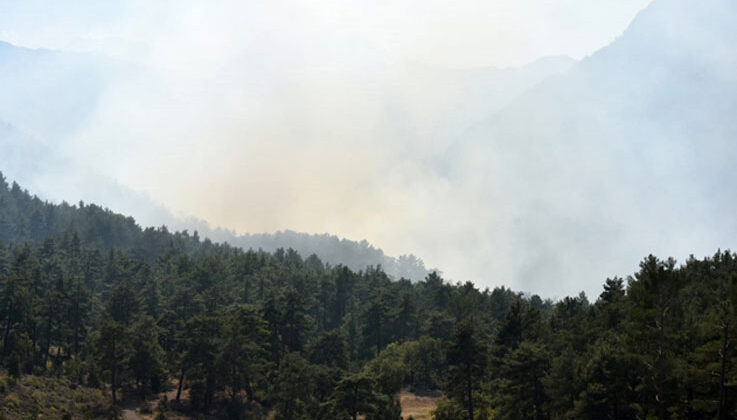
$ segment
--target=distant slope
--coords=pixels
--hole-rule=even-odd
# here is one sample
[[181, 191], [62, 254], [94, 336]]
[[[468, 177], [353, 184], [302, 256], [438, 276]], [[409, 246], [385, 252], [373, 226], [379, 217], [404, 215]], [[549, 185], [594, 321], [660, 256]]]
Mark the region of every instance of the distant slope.
[[385, 98], [387, 116], [396, 125], [392, 128], [402, 134], [403, 140], [416, 137], [421, 140], [423, 148], [430, 148], [444, 143], [449, 136], [458, 134], [460, 130], [505, 107], [526, 91], [549, 78], [566, 73], [577, 61], [565, 56], [543, 57], [522, 67], [508, 68], [485, 67], [465, 69], [447, 69], [418, 64], [399, 65], [388, 74]]
[[[79, 156], [69, 156], [65, 143], [76, 135], [95, 115], [97, 104], [106, 91], [122, 80], [139, 77], [142, 70], [134, 65], [95, 54], [28, 49], [0, 42], [0, 141], [1, 169], [8, 178], [15, 180], [44, 198], [57, 202], [66, 200], [92, 202], [132, 216], [143, 226], [166, 225], [175, 230], [197, 230], [202, 236], [244, 247], [272, 251], [279, 247], [294, 248], [304, 255], [315, 253], [331, 264], [344, 264], [357, 271], [369, 265], [382, 265], [391, 276], [421, 280], [427, 273], [422, 261], [411, 255], [393, 258], [364, 241], [356, 242], [325, 234], [315, 235], [290, 231], [239, 236], [230, 231], [212, 228], [202, 220], [176, 216], [147, 196], [118, 183], [111, 177], [90, 169]], [[424, 150], [429, 138], [444, 139], [451, 133], [493, 110], [499, 109], [513, 98], [551, 75], [565, 72], [574, 61], [564, 57], [552, 57], [515, 70], [487, 68], [466, 70], [435, 69], [415, 65], [399, 66], [388, 75], [385, 88], [378, 93], [387, 110], [387, 130], [402, 138], [415, 137]]]
[[423, 280], [428, 273], [422, 260], [413, 255], [403, 255], [397, 258], [388, 256], [380, 249], [374, 247], [365, 240], [358, 242], [352, 241], [329, 234], [309, 234], [290, 231], [282, 231], [271, 234], [247, 234], [229, 238], [224, 236], [223, 239], [231, 244], [247, 249], [262, 249], [267, 252], [273, 252], [279, 248], [293, 248], [304, 256], [316, 254], [324, 261], [333, 265], [342, 264], [354, 270], [361, 270], [369, 266], [381, 266], [387, 274], [396, 278], [404, 278], [419, 281]]
[[[382, 250], [374, 247], [365, 241], [357, 242], [326, 234], [314, 235], [289, 231], [271, 234], [239, 235], [227, 230], [211, 228], [206, 222], [190, 218], [185, 220], [179, 219], [162, 207], [151, 202], [147, 198], [109, 180], [104, 180], [98, 185], [104, 194], [115, 194], [116, 198], [127, 198], [129, 202], [128, 208], [149, 209], [149, 217], [170, 222], [164, 224], [174, 231], [190, 231], [183, 238], [187, 243], [195, 232], [199, 238], [228, 243], [235, 247], [273, 252], [280, 248], [293, 249], [305, 258], [315, 253], [323, 261], [334, 266], [344, 265], [356, 271], [363, 270], [370, 266], [381, 266], [387, 274], [397, 279], [402, 278], [420, 281], [429, 273], [422, 261], [411, 254], [395, 258], [384, 254]], [[29, 240], [34, 242], [39, 241], [47, 235], [60, 235], [77, 226], [77, 219], [83, 217], [97, 217], [107, 221], [105, 233], [80, 231], [86, 242], [95, 243], [102, 249], [107, 249], [114, 244], [135, 249], [140, 241], [139, 227], [146, 228], [133, 218], [94, 204], [84, 203], [70, 205], [65, 202], [56, 208], [52, 203], [45, 207], [62, 216], [60, 221], [55, 215], [52, 219], [46, 212], [27, 213], [26, 209], [39, 206], [42, 199], [33, 196], [12, 180], [6, 180], [0, 171], [0, 182], [10, 182], [9, 195], [0, 199], [0, 240], [11, 242]], [[58, 178], [45, 185], [44, 189], [52, 189], [60, 183], [74, 182], [74, 177], [84, 175], [72, 171], [58, 174]], [[7, 125], [0, 127], [0, 153], [7, 134], [19, 135]], [[11, 228], [3, 220], [26, 220], [21, 231]], [[149, 228], [145, 231], [153, 235], [166, 230]], [[60, 162], [51, 162], [57, 166]]]
[[326, 235], [299, 234], [292, 232], [238, 236], [229, 231], [211, 228], [206, 222], [192, 218], [176, 216], [144, 194], [134, 191], [110, 178], [87, 167], [64, 153], [64, 139], [73, 135], [95, 111], [98, 98], [121, 77], [128, 77], [137, 70], [131, 65], [94, 54], [81, 54], [23, 48], [0, 41], [0, 120], [0, 168], [9, 179], [14, 180], [44, 198], [57, 202], [63, 201], [96, 203], [120, 213], [132, 215], [143, 226], [167, 226], [175, 230], [198, 231], [201, 236], [243, 247], [273, 251], [277, 248], [293, 248], [305, 256], [317, 254], [333, 265], [344, 264], [355, 270], [380, 265], [392, 276], [422, 280], [427, 273], [421, 261], [412, 256], [397, 258], [391, 257], [364, 241], [357, 242]]
[[37, 192], [39, 196], [57, 202], [68, 200], [72, 202], [103, 203], [103, 207], [108, 207], [123, 214], [132, 214], [141, 226], [167, 226], [173, 230], [197, 231], [201, 237], [224, 242], [246, 249], [262, 250], [272, 252], [279, 248], [294, 249], [304, 256], [316, 254], [324, 261], [333, 265], [342, 264], [356, 271], [364, 269], [368, 266], [382, 266], [389, 275], [398, 279], [402, 277], [418, 281], [424, 279], [428, 272], [421, 260], [412, 255], [404, 255], [394, 259], [365, 241], [358, 242], [326, 234], [318, 235], [288, 231], [284, 232], [238, 235], [231, 231], [212, 227], [204, 221], [193, 218], [178, 217], [146, 196], [117, 183], [101, 174], [96, 173], [54, 153], [52, 149], [8, 124], [0, 122], [0, 154], [3, 158], [3, 172], [23, 186]]
[[60, 52], [51, 50], [22, 48], [0, 41], [0, 89], [3, 93], [0, 97], [0, 119], [12, 124], [19, 129], [51, 144], [58, 144], [61, 139], [77, 130], [95, 110], [100, 96], [109, 85], [132, 70], [129, 64], [119, 62], [97, 54]]
[[47, 199], [57, 202], [66, 200], [95, 202], [127, 214], [133, 214], [143, 224], [163, 224], [172, 219], [171, 214], [145, 196], [121, 185], [108, 176], [92, 170], [76, 156], [69, 156], [64, 143], [76, 134], [94, 114], [99, 99], [110, 85], [136, 71], [134, 66], [96, 54], [63, 52], [19, 47], [0, 41], [0, 115], [0, 168], [6, 176]]
[[641, 13], [618, 40], [572, 67], [565, 75], [549, 78], [482, 123], [470, 127], [447, 152], [439, 166], [453, 183], [475, 184], [484, 201], [491, 209], [501, 239], [494, 251], [515, 266], [507, 275], [522, 279], [534, 289], [555, 288], [569, 294], [576, 285], [620, 271], [644, 252], [653, 252], [686, 257], [691, 251], [708, 252], [716, 247], [735, 246], [733, 233], [737, 225], [737, 191], [724, 183], [737, 176], [735, 140], [737, 133], [737, 51], [733, 47], [737, 38], [737, 3], [724, 0], [693, 2], [681, 0], [656, 0]]

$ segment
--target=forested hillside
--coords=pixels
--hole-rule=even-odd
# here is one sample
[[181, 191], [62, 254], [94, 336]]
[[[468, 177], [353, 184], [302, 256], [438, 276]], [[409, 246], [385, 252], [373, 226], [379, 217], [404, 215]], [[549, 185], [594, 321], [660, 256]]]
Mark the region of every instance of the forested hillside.
[[[737, 40], [737, 2], [730, 0], [652, 0], [616, 40], [575, 64], [568, 72], [557, 78], [547, 79], [457, 137], [457, 143], [440, 156], [441, 168], [458, 186], [479, 185], [475, 193], [485, 201], [484, 211], [495, 219], [483, 236], [498, 238], [492, 248], [479, 253], [470, 264], [478, 263], [482, 270], [520, 280], [532, 290], [548, 292], [548, 279], [554, 278], [559, 289], [571, 295], [595, 276], [606, 276], [626, 270], [636, 259], [653, 252], [685, 259], [692, 253], [707, 255], [719, 246], [733, 246], [735, 223], [732, 218], [737, 200], [737, 189], [719, 192], [724, 179], [734, 178], [737, 153], [733, 140], [737, 137], [737, 51], [729, 40]], [[504, 259], [483, 262], [484, 256], [501, 254]], [[460, 196], [445, 201], [465, 203]], [[571, 271], [567, 261], [575, 261], [576, 269]]]
[[[394, 279], [405, 277], [419, 282], [429, 273], [422, 260], [412, 255], [400, 255], [410, 249], [428, 262], [432, 262], [420, 249], [404, 245], [397, 254], [388, 255], [374, 244], [361, 240], [362, 236], [351, 236], [355, 241], [325, 233], [331, 229], [287, 222], [267, 227], [246, 216], [247, 223], [238, 230], [252, 232], [244, 235], [216, 227], [227, 222], [209, 217], [201, 211], [189, 210], [190, 217], [177, 213], [183, 209], [159, 196], [150, 197], [110, 172], [112, 165], [102, 165], [99, 158], [113, 148], [99, 148], [98, 136], [112, 139], [110, 133], [120, 131], [109, 127], [98, 132], [101, 118], [126, 114], [135, 92], [148, 98], [137, 97], [134, 103], [156, 103], [170, 89], [171, 77], [158, 78], [148, 73], [151, 69], [100, 54], [26, 48], [0, 41], [0, 132], [0, 154], [4, 173], [46, 199], [56, 202], [73, 198], [104, 206], [134, 217], [142, 225], [160, 226], [164, 224], [173, 230], [197, 230], [201, 236], [242, 247], [272, 252], [281, 247], [295, 249], [303, 255], [319, 254], [324, 262], [344, 265], [354, 270], [362, 270], [368, 265], [379, 265]], [[523, 67], [499, 69], [491, 67], [457, 70], [397, 63], [385, 74], [370, 76], [377, 89], [348, 95], [362, 103], [364, 94], [376, 95], [369, 101], [380, 104], [375, 128], [381, 135], [371, 137], [372, 145], [378, 138], [395, 139], [392, 144], [415, 143], [413, 155], [425, 155], [430, 139], [442, 150], [450, 135], [505, 105], [520, 94], [550, 76], [563, 73], [574, 63], [568, 57], [545, 57]], [[174, 117], [177, 101], [167, 101], [155, 127], [144, 128], [146, 123], [135, 123], [137, 136], [130, 130], [120, 139], [123, 150], [139, 150], [130, 146], [138, 140], [152, 150], [161, 137], [152, 133], [168, 126], [181, 127], [183, 122], [201, 121], [210, 108], [200, 110], [190, 117]], [[209, 84], [202, 89], [218, 99], [230, 94], [219, 90], [219, 84]], [[205, 102], [199, 97], [187, 96], [181, 100], [189, 106], [202, 106]], [[231, 74], [248, 75], [241, 69], [229, 69], [214, 79], [228, 79]], [[348, 126], [360, 124], [376, 111], [369, 107], [359, 120]], [[272, 232], [289, 226], [318, 234], [288, 231]], [[190, 90], [189, 81], [176, 89], [179, 93]], [[304, 116], [302, 111], [288, 119], [293, 122]], [[305, 99], [314, 110], [317, 98]], [[203, 194], [192, 185], [188, 194]], [[187, 166], [199, 155], [189, 154]], [[245, 163], [253, 153], [249, 153], [239, 158]], [[249, 62], [245, 69], [252, 71], [257, 67]], [[380, 183], [387, 184], [397, 181], [392, 177]], [[80, 146], [86, 139], [95, 139], [85, 146]]]
[[287, 249], [291, 247], [303, 255], [317, 254], [325, 262], [344, 265], [354, 270], [365, 269], [368, 265], [381, 266], [382, 270], [395, 279], [404, 278], [415, 281], [420, 281], [429, 273], [422, 260], [411, 254], [397, 257], [391, 257], [365, 240], [358, 242], [327, 234], [308, 234], [288, 230], [268, 234], [220, 235], [216, 232], [211, 236], [245, 249], [262, 249], [268, 252], [273, 252], [281, 248]]
[[215, 228], [199, 218], [180, 218], [146, 195], [133, 190], [100, 173], [66, 152], [68, 137], [76, 136], [94, 112], [106, 90], [121, 80], [142, 78], [141, 69], [134, 65], [97, 54], [23, 48], [0, 41], [0, 81], [4, 94], [0, 99], [0, 154], [3, 158], [3, 172], [51, 200], [65, 199], [70, 190], [77, 196], [103, 203], [127, 213], [134, 213], [147, 223], [197, 231], [204, 237], [233, 244], [245, 249], [252, 248], [272, 252], [281, 247], [294, 249], [306, 255], [319, 251], [324, 261], [342, 264], [357, 270], [370, 265], [381, 265], [390, 276], [421, 280], [428, 273], [422, 261], [411, 255], [393, 258], [365, 241], [358, 242], [327, 235], [313, 235], [289, 231], [272, 233], [238, 235], [231, 231]]
[[[204, 241], [191, 233], [139, 228], [134, 220], [90, 204], [52, 205], [3, 180], [0, 184], [0, 324], [3, 378], [0, 384], [0, 416], [25, 419], [23, 396], [14, 390], [27, 389], [44, 377], [81, 389], [97, 388], [112, 406], [170, 391], [171, 399], [157, 403], [158, 419], [173, 415], [212, 418], [341, 419], [396, 419], [400, 417], [399, 390], [440, 391], [444, 396], [435, 413], [435, 419], [544, 419], [733, 418], [737, 416], [735, 330], [737, 326], [737, 255], [720, 251], [710, 258], [688, 260], [684, 265], [650, 256], [644, 259], [634, 277], [606, 279], [601, 295], [592, 302], [583, 294], [554, 302], [500, 288], [482, 291], [470, 283], [449, 284], [433, 272], [423, 282], [393, 281], [378, 267], [360, 271], [324, 264], [317, 255], [301, 256], [294, 251], [256, 252]], [[55, 410], [82, 416], [105, 416], [96, 405], [70, 402], [57, 402]], [[32, 397], [43, 402], [43, 386]], [[50, 413], [38, 405], [37, 414]]]

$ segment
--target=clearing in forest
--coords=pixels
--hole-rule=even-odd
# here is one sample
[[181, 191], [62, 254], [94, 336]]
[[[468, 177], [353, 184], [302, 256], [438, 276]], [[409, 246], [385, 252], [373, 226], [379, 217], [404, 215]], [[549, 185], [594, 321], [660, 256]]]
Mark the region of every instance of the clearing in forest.
[[402, 416], [405, 420], [411, 416], [416, 420], [428, 420], [432, 419], [431, 413], [436, 407], [436, 403], [441, 397], [438, 395], [419, 395], [406, 391], [402, 391], [400, 394], [400, 402], [402, 409]]

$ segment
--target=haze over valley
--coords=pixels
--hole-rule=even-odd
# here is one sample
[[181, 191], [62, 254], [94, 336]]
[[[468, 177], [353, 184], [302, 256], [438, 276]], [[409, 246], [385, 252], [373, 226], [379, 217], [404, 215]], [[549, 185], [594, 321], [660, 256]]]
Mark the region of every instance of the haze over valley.
[[[75, 16], [37, 32], [23, 7], [4, 5], [0, 50], [0, 144], [5, 174], [46, 199], [94, 202], [135, 217], [140, 224], [194, 230], [213, 239], [270, 250], [263, 236], [248, 236], [238, 242], [236, 235], [297, 231], [367, 242], [393, 257], [412, 254], [451, 279], [491, 287], [501, 284], [555, 298], [583, 291], [595, 295], [602, 278], [627, 274], [635, 261], [650, 252], [682, 259], [732, 246], [734, 194], [720, 186], [732, 173], [735, 99], [733, 6], [724, 0], [711, 0], [701, 5], [678, 0], [623, 2], [607, 11], [573, 2], [556, 10], [561, 19], [572, 19], [566, 8], [578, 6], [581, 20], [567, 21], [575, 36], [548, 27], [527, 36], [548, 36], [550, 41], [525, 44], [519, 32], [539, 20], [524, 6], [433, 6], [415, 23], [393, 20], [382, 5], [360, 10], [367, 21], [344, 20], [358, 11], [340, 7], [292, 10], [282, 17], [279, 8], [247, 6], [237, 9], [250, 26], [225, 12], [233, 5], [129, 6], [102, 15], [106, 24], [86, 20], [79, 8], [49, 8], [48, 19]], [[468, 18], [472, 10], [511, 19], [492, 30], [472, 25], [443, 40], [434, 37], [441, 11], [450, 12], [447, 26]], [[291, 15], [298, 16], [290, 31], [279, 32]], [[161, 23], [150, 17], [167, 15]]]
[[0, 1], [0, 420], [10, 419], [517, 420], [570, 419], [665, 420], [737, 418], [737, 192], [737, 3], [733, 0], [464, 0], [452, 1], [240, 0]]

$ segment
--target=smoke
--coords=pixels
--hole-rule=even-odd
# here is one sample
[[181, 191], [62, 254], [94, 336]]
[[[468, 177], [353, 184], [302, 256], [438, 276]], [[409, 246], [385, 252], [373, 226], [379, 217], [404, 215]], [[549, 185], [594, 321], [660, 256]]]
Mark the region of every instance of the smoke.
[[[500, 284], [553, 297], [582, 291], [595, 296], [606, 276], [627, 275], [648, 252], [685, 258], [690, 252], [705, 254], [730, 245], [734, 194], [721, 187], [734, 157], [728, 144], [735, 133], [734, 98], [733, 6], [722, 0], [694, 4], [679, 0], [656, 0], [613, 45], [587, 56], [616, 38], [648, 0], [615, 2], [525, 0], [494, 2], [377, 2], [361, 4], [342, 2], [122, 2], [110, 7], [79, 2], [42, 11], [31, 6], [1, 6], [0, 37], [22, 45], [78, 52], [64, 57], [67, 67], [49, 64], [37, 68], [51, 108], [41, 109], [35, 99], [20, 109], [10, 103], [30, 94], [19, 84], [9, 100], [0, 100], [0, 118], [68, 163], [145, 194], [169, 208], [239, 232], [268, 232], [288, 229], [366, 239], [394, 255], [413, 252], [454, 279], [492, 287]], [[56, 184], [56, 194], [74, 202], [86, 177]], [[99, 186], [86, 188], [85, 196], [101, 196], [117, 210], [116, 194], [99, 194]], [[154, 211], [141, 222], [161, 224], [166, 215]], [[542, 56], [564, 54], [583, 60], [554, 57], [522, 67]], [[5, 83], [29, 82], [16, 74]], [[95, 69], [89, 76], [79, 77], [80, 68]], [[65, 172], [46, 168], [39, 173]]]
[[729, 142], [737, 135], [734, 71], [736, 54], [724, 40], [737, 38], [731, 23], [737, 16], [735, 4], [719, 0], [698, 4], [664, 0], [654, 2], [616, 42], [587, 58], [562, 77], [547, 80], [486, 121], [459, 137], [442, 163], [454, 184], [476, 184], [475, 191], [483, 192], [475, 206], [487, 209], [495, 235], [491, 247], [468, 254], [468, 265], [482, 261], [490, 276], [509, 280], [523, 289], [561, 296], [572, 293], [576, 287], [598, 294], [597, 286], [606, 276], [623, 275], [636, 267], [635, 262], [650, 253], [684, 260], [690, 254], [709, 255], [719, 249], [734, 247], [735, 193], [724, 189], [724, 180], [733, 178], [735, 151]]

